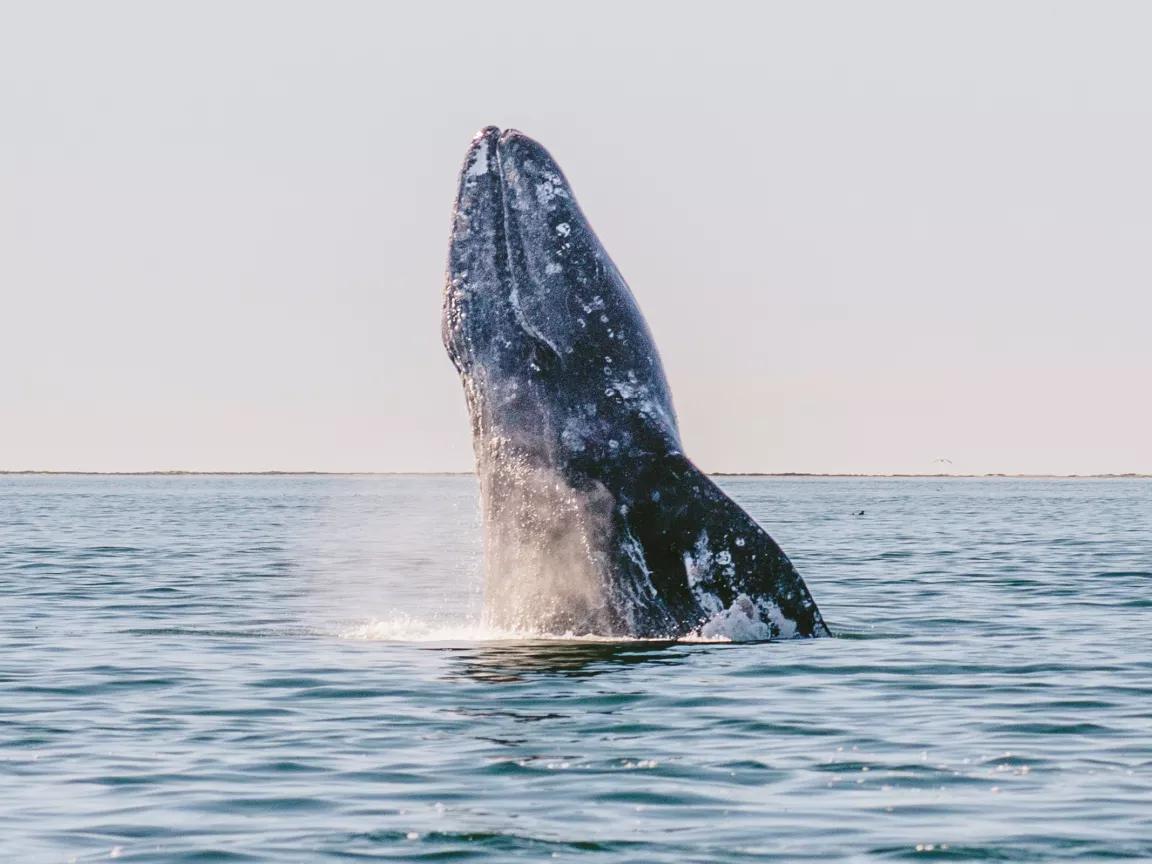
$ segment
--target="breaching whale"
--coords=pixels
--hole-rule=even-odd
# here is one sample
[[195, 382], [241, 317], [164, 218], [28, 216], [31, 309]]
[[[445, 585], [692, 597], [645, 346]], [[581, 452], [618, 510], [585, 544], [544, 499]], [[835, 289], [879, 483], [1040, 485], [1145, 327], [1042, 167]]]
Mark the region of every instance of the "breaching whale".
[[827, 635], [828, 630], [801, 577], [773, 539], [683, 454], [671, 395], [653, 340], [628, 286], [592, 230], [557, 163], [541, 145], [518, 131], [487, 127], [477, 134], [465, 156], [454, 210], [442, 320], [443, 342], [461, 377], [472, 424], [485, 539], [485, 619], [493, 628], [536, 633], [672, 638], [693, 635], [754, 639]]

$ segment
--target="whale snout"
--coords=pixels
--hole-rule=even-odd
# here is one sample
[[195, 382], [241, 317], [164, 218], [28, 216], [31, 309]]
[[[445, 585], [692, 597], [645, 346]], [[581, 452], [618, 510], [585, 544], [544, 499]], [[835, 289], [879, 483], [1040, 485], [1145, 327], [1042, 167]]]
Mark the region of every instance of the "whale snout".
[[516, 129], [501, 129], [493, 124], [479, 129], [472, 138], [465, 160], [465, 166], [462, 176], [462, 182], [467, 182], [469, 178], [483, 175], [485, 168], [494, 172], [494, 179], [499, 179], [501, 169], [515, 171], [527, 165], [536, 170], [542, 167], [552, 168], [555, 164], [550, 155], [538, 142]]
[[[539, 143], [519, 130], [488, 125], [474, 134], [461, 169], [451, 238], [444, 308], [444, 340], [459, 369], [482, 356], [489, 366], [510, 369], [523, 364], [532, 374], [568, 365], [565, 359], [575, 354], [577, 344], [604, 343], [588, 354], [595, 358], [595, 370], [602, 370], [607, 355], [629, 367], [644, 368], [633, 354], [647, 356], [651, 345], [630, 295], [577, 204], [572, 189], [554, 157]], [[598, 382], [582, 374], [589, 388]]]
[[553, 178], [553, 182], [562, 183], [567, 189], [567, 183], [558, 164], [545, 147], [529, 136], [515, 129], [507, 129], [499, 137], [498, 146], [502, 173], [506, 184], [516, 187], [515, 179], [522, 177], [530, 177], [537, 181], [543, 178]]

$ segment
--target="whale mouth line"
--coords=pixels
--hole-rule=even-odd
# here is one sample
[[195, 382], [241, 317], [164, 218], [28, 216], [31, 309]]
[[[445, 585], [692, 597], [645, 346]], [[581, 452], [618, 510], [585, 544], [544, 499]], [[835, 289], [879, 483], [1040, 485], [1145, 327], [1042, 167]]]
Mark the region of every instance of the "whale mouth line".
[[[521, 302], [521, 284], [517, 274], [519, 269], [513, 264], [516, 257], [512, 241], [512, 234], [517, 220], [510, 217], [511, 197], [507, 192], [508, 180], [505, 168], [504, 150], [507, 141], [524, 135], [515, 129], [500, 130], [497, 126], [488, 126], [481, 130], [472, 140], [482, 142], [483, 149], [478, 153], [473, 169], [481, 160], [485, 160], [485, 171], [494, 169], [496, 173], [494, 191], [499, 200], [494, 208], [499, 227], [499, 235], [503, 241], [503, 256], [497, 259], [500, 281], [508, 286], [507, 300], [518, 325], [527, 336], [546, 347], [555, 358], [562, 361], [562, 354], [555, 343], [529, 321]], [[487, 146], [494, 146], [494, 152], [490, 159]], [[531, 278], [526, 270], [525, 275]]]
[[500, 127], [493, 125], [489, 125], [479, 130], [473, 137], [473, 141], [481, 139], [495, 139], [498, 145], [506, 138], [515, 137], [524, 137], [523, 133], [514, 128], [501, 129]]

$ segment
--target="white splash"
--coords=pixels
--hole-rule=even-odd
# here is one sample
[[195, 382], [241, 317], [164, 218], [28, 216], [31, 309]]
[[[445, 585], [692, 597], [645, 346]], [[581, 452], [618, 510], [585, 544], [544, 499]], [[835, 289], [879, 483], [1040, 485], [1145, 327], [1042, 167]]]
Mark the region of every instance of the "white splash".
[[394, 617], [364, 622], [349, 626], [336, 633], [340, 638], [352, 640], [394, 642], [480, 642], [540, 638], [541, 634], [537, 634], [494, 628], [476, 620], [453, 622], [417, 618], [406, 615], [399, 615]]
[[[672, 637], [654, 637], [644, 638], [572, 632], [554, 633], [530, 630], [499, 629], [478, 621], [446, 622], [442, 620], [425, 620], [408, 616], [368, 621], [346, 626], [332, 634], [342, 639], [365, 641], [408, 643], [532, 642], [537, 641], [609, 643], [625, 643], [659, 641], [673, 641]], [[693, 643], [708, 643], [738, 641], [721, 634], [711, 637], [697, 633], [678, 640]]]
[[739, 594], [727, 607], [713, 589], [716, 580], [729, 584], [735, 578], [735, 566], [731, 552], [727, 549], [713, 550], [707, 531], [702, 530], [693, 549], [683, 554], [683, 558], [688, 584], [701, 608], [710, 618], [696, 631], [698, 636], [706, 640], [720, 640], [737, 642], [769, 640], [775, 638], [790, 638], [796, 634], [796, 624], [785, 616], [776, 604], [766, 598], [754, 600], [745, 594]]
[[756, 604], [746, 594], [741, 594], [734, 601], [731, 606], [714, 615], [700, 629], [699, 634], [706, 639], [722, 638], [735, 642], [768, 640], [772, 635], [772, 627], [762, 619]]

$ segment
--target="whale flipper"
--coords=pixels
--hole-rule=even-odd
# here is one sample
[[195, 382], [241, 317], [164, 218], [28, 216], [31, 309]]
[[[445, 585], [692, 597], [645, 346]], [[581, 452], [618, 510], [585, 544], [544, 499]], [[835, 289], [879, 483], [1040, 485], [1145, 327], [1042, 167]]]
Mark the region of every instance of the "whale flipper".
[[742, 634], [746, 639], [828, 635], [828, 631], [807, 588], [787, 555], [764, 529], [685, 456], [674, 454], [651, 460], [637, 476], [621, 517], [625, 537], [636, 538], [651, 580], [676, 620], [692, 622], [707, 636], [710, 622], [720, 629], [740, 626], [742, 617], [750, 619]]

